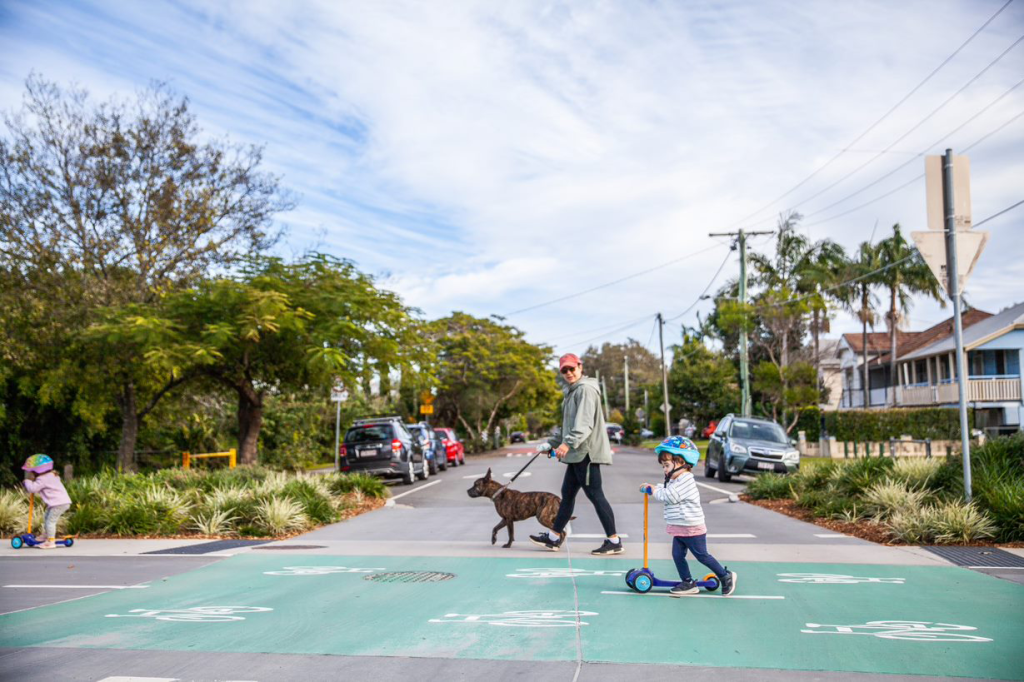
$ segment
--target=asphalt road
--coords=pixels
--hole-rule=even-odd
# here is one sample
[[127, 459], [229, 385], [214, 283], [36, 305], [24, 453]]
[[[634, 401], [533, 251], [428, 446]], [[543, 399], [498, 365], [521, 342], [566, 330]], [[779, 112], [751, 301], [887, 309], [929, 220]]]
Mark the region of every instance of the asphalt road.
[[[643, 554], [643, 482], [657, 482], [662, 474], [651, 452], [622, 448], [605, 474], [605, 488], [627, 551], [616, 557], [593, 558], [589, 552], [604, 536], [591, 504], [580, 494], [569, 540], [561, 552], [539, 551], [526, 537], [541, 528], [535, 521], [517, 523], [514, 547], [491, 546], [489, 533], [498, 520], [490, 500], [469, 498], [466, 491], [489, 467], [497, 480], [507, 480], [526, 463], [528, 448], [513, 448], [504, 456], [476, 457], [425, 482], [393, 488], [389, 507], [282, 542], [194, 556], [156, 555], [89, 556], [89, 540], [61, 554], [25, 551], [0, 555], [0, 680], [222, 680], [417, 679], [673, 680], [692, 675], [727, 680], [828, 680], [1023, 679], [1024, 587], [951, 565], [922, 549], [882, 547], [728, 499], [745, 486], [742, 477], [725, 484], [698, 476], [709, 530], [709, 550], [741, 576], [736, 598], [705, 594], [683, 600], [631, 593], [621, 580], [626, 569], [640, 565]], [[515, 489], [559, 492], [563, 466], [540, 456], [514, 484]], [[674, 577], [659, 504], [651, 507], [649, 559], [658, 576]], [[440, 582], [403, 582], [410, 573]]]

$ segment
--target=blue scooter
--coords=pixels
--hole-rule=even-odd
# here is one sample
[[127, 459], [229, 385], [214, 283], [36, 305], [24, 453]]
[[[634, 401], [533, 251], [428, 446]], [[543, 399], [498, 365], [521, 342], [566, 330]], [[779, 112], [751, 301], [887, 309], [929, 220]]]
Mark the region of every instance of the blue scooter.
[[[15, 549], [19, 549], [25, 546], [33, 547], [44, 543], [46, 539], [37, 539], [32, 532], [32, 521], [34, 502], [34, 495], [30, 495], [29, 500], [28, 527], [28, 532], [24, 534], [14, 536], [11, 540], [11, 546]], [[73, 537], [65, 537], [64, 539], [54, 541], [57, 546], [71, 547], [74, 543]]]
[[[653, 587], [659, 587], [672, 588], [678, 585], [681, 581], [668, 581], [658, 579], [648, 567], [648, 523], [650, 486], [644, 490], [644, 564], [642, 568], [631, 569], [626, 573], [625, 582], [631, 589], [642, 594], [650, 592]], [[721, 586], [715, 573], [710, 573], [701, 580], [694, 581], [697, 586], [708, 591], [715, 591]]]

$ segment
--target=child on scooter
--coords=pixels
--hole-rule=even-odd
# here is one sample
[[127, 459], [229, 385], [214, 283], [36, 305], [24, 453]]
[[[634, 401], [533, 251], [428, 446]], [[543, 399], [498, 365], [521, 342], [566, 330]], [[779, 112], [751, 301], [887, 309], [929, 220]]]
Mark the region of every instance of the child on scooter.
[[44, 520], [45, 542], [36, 546], [41, 549], [56, 549], [56, 528], [59, 517], [71, 507], [71, 500], [65, 488], [53, 468], [54, 464], [52, 459], [44, 454], [37, 454], [28, 458], [22, 468], [26, 473], [26, 479], [22, 482], [29, 494], [39, 494], [47, 507]]
[[664, 515], [667, 525], [667, 532], [673, 536], [672, 553], [681, 581], [669, 591], [672, 596], [679, 597], [698, 593], [699, 589], [692, 577], [686, 559], [687, 551], [692, 552], [695, 559], [715, 573], [720, 583], [723, 596], [732, 595], [736, 586], [737, 574], [725, 568], [707, 551], [705, 518], [701, 506], [699, 492], [691, 469], [699, 460], [700, 454], [697, 448], [688, 438], [675, 436], [666, 439], [654, 449], [665, 475], [664, 483], [652, 488], [648, 483], [643, 484], [641, 491], [664, 503]]

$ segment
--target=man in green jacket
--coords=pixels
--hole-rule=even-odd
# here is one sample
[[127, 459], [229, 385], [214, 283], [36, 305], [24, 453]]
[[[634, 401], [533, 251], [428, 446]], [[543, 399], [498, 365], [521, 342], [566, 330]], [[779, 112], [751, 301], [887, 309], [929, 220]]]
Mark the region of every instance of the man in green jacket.
[[583, 365], [575, 354], [566, 354], [559, 359], [559, 370], [563, 380], [563, 416], [561, 438], [549, 440], [558, 459], [567, 465], [561, 489], [561, 501], [552, 531], [530, 536], [532, 542], [552, 551], [558, 551], [565, 536], [564, 529], [572, 516], [576, 497], [581, 488], [594, 506], [607, 538], [601, 546], [591, 552], [595, 555], [620, 554], [623, 550], [621, 541], [616, 532], [614, 515], [602, 489], [601, 466], [612, 464], [612, 454], [601, 405], [601, 396], [597, 379], [583, 376]]

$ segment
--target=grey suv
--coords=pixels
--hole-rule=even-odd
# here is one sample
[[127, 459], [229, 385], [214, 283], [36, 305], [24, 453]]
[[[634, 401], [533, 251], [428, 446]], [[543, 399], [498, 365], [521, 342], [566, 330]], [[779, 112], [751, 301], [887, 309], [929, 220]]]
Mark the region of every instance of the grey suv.
[[365, 473], [386, 478], [401, 478], [404, 484], [411, 485], [417, 478], [424, 479], [429, 478], [430, 472], [421, 438], [413, 436], [398, 417], [358, 420], [347, 430], [340, 454], [344, 459], [343, 470], [355, 473]]
[[704, 475], [709, 478], [717, 477], [725, 483], [735, 474], [764, 472], [789, 473], [799, 469], [799, 452], [783, 428], [774, 421], [754, 418], [740, 417], [728, 414], [719, 424], [709, 441], [705, 463]]

